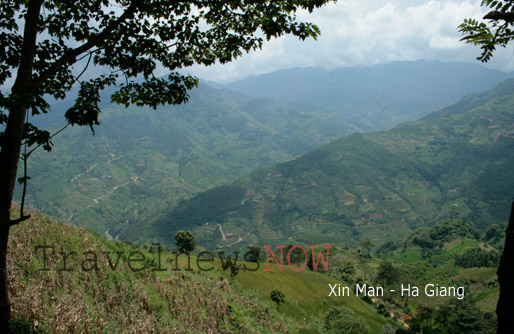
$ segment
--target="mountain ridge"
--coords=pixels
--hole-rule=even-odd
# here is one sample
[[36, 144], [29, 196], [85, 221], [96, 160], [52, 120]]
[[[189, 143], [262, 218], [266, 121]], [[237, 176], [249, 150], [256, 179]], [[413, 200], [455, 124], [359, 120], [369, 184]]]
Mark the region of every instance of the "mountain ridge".
[[264, 96], [286, 101], [298, 101], [338, 112], [342, 116], [366, 130], [385, 130], [406, 121], [414, 120], [436, 109], [457, 101], [465, 95], [490, 89], [502, 81], [513, 76], [513, 74], [489, 69], [479, 65], [467, 63], [446, 63], [435, 61], [420, 60], [408, 62], [395, 62], [367, 67], [346, 67], [329, 70], [322, 68], [297, 68], [281, 70], [252, 77], [225, 84], [225, 86], [252, 96]]
[[[170, 235], [179, 227], [193, 229], [202, 242], [211, 247], [225, 247], [232, 245], [290, 242], [349, 242], [354, 244], [364, 235], [386, 241], [401, 237], [416, 227], [432, 225], [441, 219], [469, 219], [482, 229], [508, 218], [508, 209], [514, 183], [509, 166], [514, 162], [514, 111], [514, 80], [510, 79], [487, 93], [470, 95], [458, 103], [421, 120], [400, 125], [392, 130], [365, 134], [354, 134], [341, 138], [287, 162], [260, 169], [219, 188], [215, 188], [183, 202], [153, 222], [152, 226], [161, 236]], [[217, 226], [232, 234], [230, 240], [221, 240]]]

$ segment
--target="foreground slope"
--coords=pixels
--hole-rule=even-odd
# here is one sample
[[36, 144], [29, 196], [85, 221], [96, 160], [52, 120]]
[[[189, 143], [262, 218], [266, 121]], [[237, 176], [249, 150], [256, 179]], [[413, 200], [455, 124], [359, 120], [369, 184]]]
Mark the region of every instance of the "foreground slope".
[[[132, 252], [140, 252], [152, 261], [144, 265], [155, 265], [157, 258], [146, 250], [134, 248], [126, 244], [107, 241], [85, 230], [53, 222], [47, 217], [36, 214], [29, 222], [13, 229], [9, 247], [9, 290], [12, 306], [12, 316], [17, 324], [29, 324], [44, 333], [87, 333], [92, 332], [115, 333], [227, 333], [296, 332], [294, 324], [274, 311], [272, 305], [261, 300], [254, 294], [236, 287], [222, 286], [211, 276], [180, 272], [176, 273], [169, 271], [164, 274], [149, 269], [133, 272], [127, 259]], [[233, 312], [235, 308], [249, 311], [234, 316]], [[93, 258], [98, 257], [98, 270], [94, 270]], [[133, 262], [132, 268], [141, 268], [141, 262]], [[76, 252], [64, 261], [62, 252], [68, 254]], [[112, 264], [106, 257], [106, 253], [111, 256]], [[44, 262], [45, 251], [48, 262]]]
[[[14, 322], [19, 328], [30, 327], [37, 328], [40, 333], [252, 333], [322, 333], [322, 320], [330, 306], [343, 303], [354, 310], [356, 315], [369, 323], [373, 333], [379, 333], [384, 320], [373, 308], [354, 296], [342, 299], [328, 298], [328, 285], [340, 282], [326, 275], [309, 271], [297, 272], [291, 270], [263, 272], [264, 263], [257, 272], [242, 272], [234, 279], [227, 270], [223, 270], [219, 260], [203, 264], [203, 268], [213, 265], [212, 271], [199, 271], [196, 255], [191, 257], [191, 271], [187, 271], [188, 262], [184, 255], [177, 257], [166, 249], [159, 250], [156, 245], [138, 248], [118, 241], [109, 241], [85, 229], [55, 222], [46, 216], [32, 211], [33, 218], [13, 228], [8, 251], [9, 287]], [[278, 310], [269, 297], [272, 289], [279, 289], [286, 294], [286, 301]]]
[[421, 120], [404, 124], [389, 131], [366, 134], [352, 134], [292, 160], [255, 171], [243, 178], [200, 194], [171, 210], [155, 221], [148, 231], [151, 237], [166, 243], [176, 230], [185, 228], [193, 230], [203, 244], [210, 247], [219, 247], [289, 243], [357, 242], [364, 234], [380, 241], [400, 238], [416, 227], [431, 225], [444, 218], [467, 218], [481, 228], [507, 220], [514, 184], [514, 115], [514, 80], [509, 80], [488, 92], [466, 97], [461, 102], [432, 114]]

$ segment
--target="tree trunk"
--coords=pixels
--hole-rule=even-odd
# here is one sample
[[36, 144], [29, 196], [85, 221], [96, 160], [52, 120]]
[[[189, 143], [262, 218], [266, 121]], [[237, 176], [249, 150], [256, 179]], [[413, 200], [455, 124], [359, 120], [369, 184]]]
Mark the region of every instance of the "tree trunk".
[[32, 83], [33, 66], [36, 49], [36, 41], [38, 30], [39, 13], [44, 0], [29, 0], [27, 4], [27, 10], [25, 18], [23, 42], [20, 61], [15, 82], [11, 90], [13, 102], [9, 109], [9, 114], [4, 134], [0, 155], [0, 332], [9, 333], [10, 306], [7, 287], [7, 271], [6, 262], [9, 231], [12, 224], [11, 217], [11, 207], [22, 141], [24, 124], [30, 95], [35, 93]]
[[[6, 256], [9, 231], [9, 227], [5, 228], [3, 224], [0, 230], [0, 331], [3, 333], [10, 333], [9, 327], [10, 315], [10, 305], [8, 296], [7, 275]], [[4, 221], [2, 218], [2, 224]]]
[[513, 202], [509, 221], [506, 232], [505, 247], [502, 255], [501, 255], [499, 267], [497, 272], [500, 289], [499, 298], [496, 311], [498, 319], [498, 323], [497, 334], [510, 334], [514, 333], [514, 202]]
[[10, 305], [8, 295], [6, 257], [7, 259], [7, 251], [9, 231], [12, 223], [10, 218], [11, 214], [11, 206], [22, 140], [24, 121], [27, 109], [22, 102], [12, 108], [9, 113], [9, 117], [4, 136], [4, 141], [0, 155], [0, 176], [0, 273], [0, 327], [2, 333], [9, 333]]

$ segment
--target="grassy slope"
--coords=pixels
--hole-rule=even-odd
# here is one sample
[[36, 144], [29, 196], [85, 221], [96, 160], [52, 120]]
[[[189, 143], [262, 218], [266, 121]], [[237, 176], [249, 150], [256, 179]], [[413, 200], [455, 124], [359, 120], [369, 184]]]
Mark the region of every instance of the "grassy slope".
[[[36, 214], [34, 218], [20, 226], [13, 228], [9, 251], [9, 281], [13, 316], [23, 318], [48, 333], [96, 332], [113, 333], [185, 333], [214, 332], [227, 333], [296, 332], [297, 328], [293, 321], [275, 311], [271, 302], [246, 289], [230, 284], [218, 283], [218, 278], [214, 273], [210, 275], [184, 272], [176, 273], [170, 271], [157, 275], [148, 269], [135, 274], [128, 268], [126, 258], [132, 251], [139, 250], [149, 256], [149, 252], [118, 242], [109, 242], [85, 230], [52, 222], [46, 217]], [[84, 272], [79, 268], [85, 257], [83, 252], [89, 250], [98, 253], [100, 271]], [[55, 245], [56, 257], [48, 255], [50, 272], [39, 271], [43, 266], [41, 250], [36, 257], [34, 250], [35, 245]], [[103, 257], [102, 251], [110, 251], [114, 262], [116, 252], [122, 252], [122, 259], [115, 272], [111, 271]], [[62, 265], [61, 250], [78, 252], [78, 257], [69, 259], [70, 272], [57, 271]], [[134, 263], [134, 267], [141, 265]]]
[[[196, 266], [196, 257], [191, 258], [192, 272], [186, 271], [187, 261], [183, 255], [179, 257], [178, 266], [182, 271], [173, 271], [175, 255], [163, 250], [161, 254], [161, 266], [165, 271], [159, 272], [146, 269], [140, 272], [134, 272], [129, 269], [128, 258], [131, 252], [140, 251], [146, 257], [145, 264], [150, 268], [157, 269], [158, 261], [156, 250], [150, 247], [138, 248], [116, 241], [109, 241], [86, 230], [68, 225], [53, 222], [47, 217], [33, 212], [34, 218], [12, 229], [9, 252], [9, 281], [13, 316], [27, 321], [47, 333], [94, 332], [117, 333], [125, 332], [188, 333], [208, 332], [231, 333], [283, 333], [288, 332], [317, 333], [312, 324], [320, 325], [324, 312], [330, 304], [345, 303], [371, 324], [372, 333], [378, 333], [385, 320], [359, 299], [354, 296], [336, 299], [328, 298], [328, 284], [338, 282], [328, 276], [308, 271], [296, 272], [286, 269], [282, 272], [265, 272], [261, 270], [254, 272], [241, 272], [233, 281], [228, 273], [222, 270], [219, 260], [213, 263], [215, 269], [208, 272], [199, 272]], [[278, 312], [269, 298], [270, 291], [276, 287], [286, 294], [287, 301]], [[55, 254], [48, 248], [47, 253], [49, 271], [39, 271], [45, 267], [41, 248], [36, 255], [35, 250], [36, 245], [54, 245]], [[93, 255], [85, 253], [93, 250], [98, 256], [99, 271], [84, 272], [81, 267], [91, 268]], [[69, 253], [76, 250], [77, 254], [70, 256], [66, 262], [71, 271], [59, 271], [64, 267], [62, 251]], [[110, 265], [115, 265], [118, 251], [123, 255], [115, 271], [110, 270]], [[112, 263], [108, 262], [103, 252], [110, 252]], [[142, 267], [140, 262], [132, 262], [133, 267]]]
[[254, 272], [245, 272], [241, 273], [236, 277], [236, 281], [247, 287], [257, 290], [264, 295], [269, 296], [273, 289], [278, 289], [284, 293], [288, 301], [282, 308], [283, 312], [294, 317], [301, 322], [310, 316], [321, 313], [326, 310], [332, 305], [339, 304], [343, 304], [354, 310], [356, 315], [366, 321], [370, 326], [373, 333], [379, 333], [383, 324], [386, 322], [384, 318], [377, 316], [376, 311], [353, 294], [349, 296], [341, 297], [327, 296], [330, 292], [329, 284], [333, 285], [339, 283], [344, 284], [327, 275], [323, 275], [307, 270], [300, 272], [295, 272], [285, 266], [281, 273], [273, 266], [274, 272], [266, 272], [262, 271]]

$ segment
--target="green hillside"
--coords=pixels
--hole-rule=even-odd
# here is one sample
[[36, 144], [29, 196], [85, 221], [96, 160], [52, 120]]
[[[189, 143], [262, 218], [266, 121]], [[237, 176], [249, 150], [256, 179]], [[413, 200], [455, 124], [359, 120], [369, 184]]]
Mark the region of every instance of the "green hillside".
[[511, 167], [514, 163], [514, 80], [509, 80], [488, 92], [467, 97], [457, 104], [434, 113], [419, 121], [406, 123], [388, 131], [365, 134], [355, 134], [339, 139], [290, 161], [257, 170], [231, 183], [209, 190], [183, 202], [154, 221], [146, 239], [168, 242], [175, 231], [184, 228], [192, 229], [202, 245], [209, 247], [242, 247], [253, 244], [305, 243], [309, 244], [347, 242], [354, 245], [364, 235], [379, 243], [401, 238], [417, 227], [433, 225], [441, 220], [458, 218], [470, 220], [480, 229], [506, 221], [514, 187], [514, 175]]
[[[355, 296], [340, 298], [328, 297], [328, 285], [342, 282], [327, 275], [310, 271], [296, 272], [291, 270], [264, 272], [264, 263], [257, 272], [242, 272], [233, 279], [229, 270], [223, 270], [219, 260], [204, 264], [202, 268], [213, 266], [211, 271], [199, 271], [196, 255], [190, 258], [191, 271], [185, 255], [177, 256], [164, 248], [159, 251], [156, 245], [138, 248], [118, 241], [109, 241], [87, 230], [56, 222], [36, 212], [32, 212], [33, 218], [13, 228], [10, 240], [8, 262], [10, 292], [14, 324], [22, 329], [29, 327], [37, 329], [37, 333], [82, 333], [91, 331], [108, 333], [323, 333], [323, 320], [328, 309], [334, 305], [346, 305], [369, 324], [372, 334], [380, 334], [381, 326], [388, 321], [378, 314], [374, 308]], [[286, 295], [286, 302], [277, 309], [269, 297], [272, 289], [279, 289]]]
[[[395, 242], [389, 242], [379, 247], [372, 245], [371, 257], [362, 249], [353, 249], [346, 246], [335, 247], [330, 274], [341, 278], [350, 285], [366, 283], [385, 287], [385, 293], [383, 297], [369, 299], [363, 298], [376, 308], [379, 313], [394, 318], [396, 325], [406, 323], [414, 333], [496, 333], [496, 321], [495, 310], [498, 299], [499, 289], [496, 273], [500, 253], [490, 242], [500, 236], [494, 227], [482, 233], [465, 220], [445, 220], [431, 227], [418, 228], [407, 236]], [[419, 295], [401, 292], [408, 286], [419, 288]], [[434, 288], [438, 288], [438, 294], [433, 293]]]
[[[191, 92], [190, 102], [182, 106], [166, 107], [155, 110], [133, 107], [126, 109], [108, 104], [104, 105], [101, 122], [93, 136], [88, 128], [68, 128], [53, 140], [55, 145], [52, 152], [37, 151], [29, 160], [28, 172], [31, 179], [29, 184], [27, 202], [36, 208], [77, 225], [90, 227], [100, 233], [108, 231], [111, 235], [133, 240], [138, 236], [141, 226], [165, 209], [175, 205], [177, 201], [247, 174], [254, 169], [289, 159], [355, 130], [334, 113], [293, 103], [270, 102], [264, 99], [250, 98], [238, 93], [202, 85]], [[20, 198], [21, 192], [19, 187], [15, 200]]]

